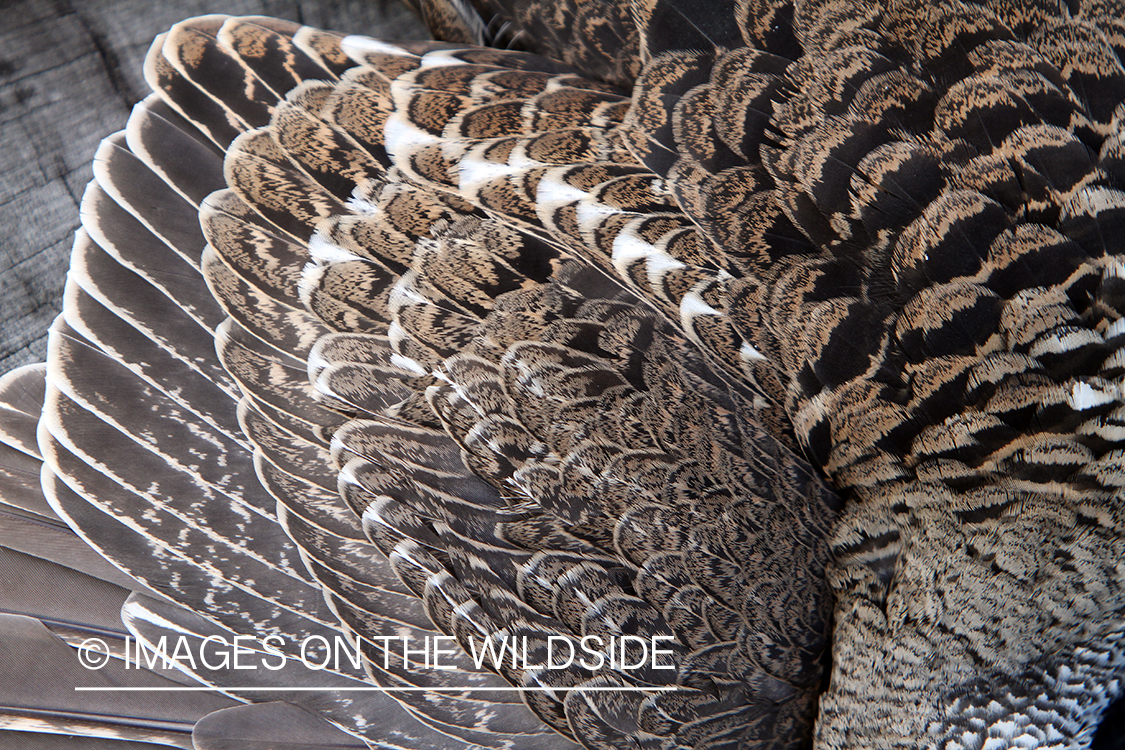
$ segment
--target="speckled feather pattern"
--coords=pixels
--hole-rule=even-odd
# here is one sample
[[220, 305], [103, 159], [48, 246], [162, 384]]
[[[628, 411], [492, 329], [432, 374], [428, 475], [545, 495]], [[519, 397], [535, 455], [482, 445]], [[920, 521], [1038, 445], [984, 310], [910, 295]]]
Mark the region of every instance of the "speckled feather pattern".
[[[428, 0], [417, 6], [442, 42], [398, 44], [323, 32], [269, 19], [208, 16], [179, 24], [154, 43], [145, 70], [155, 92], [101, 148], [46, 373], [37, 451], [28, 453], [26, 407], [5, 410], [3, 441], [46, 465], [43, 486], [53, 514], [146, 591], [128, 599], [123, 620], [136, 639], [277, 634], [289, 661], [277, 674], [200, 670], [192, 676], [249, 703], [243, 715], [270, 721], [271, 686], [309, 683], [293, 651], [303, 637], [359, 637], [365, 661], [317, 673], [323, 691], [291, 694], [308, 734], [395, 748], [899, 748], [1088, 747], [1125, 674], [1122, 492], [1125, 178], [1125, 9], [1114, 3], [798, 2], [466, 3]], [[674, 668], [631, 670], [472, 663], [476, 647], [516, 637], [541, 657], [551, 639], [660, 636]], [[385, 636], [450, 637], [461, 646], [449, 671], [418, 669], [386, 646]], [[367, 683], [421, 692], [348, 692]]]

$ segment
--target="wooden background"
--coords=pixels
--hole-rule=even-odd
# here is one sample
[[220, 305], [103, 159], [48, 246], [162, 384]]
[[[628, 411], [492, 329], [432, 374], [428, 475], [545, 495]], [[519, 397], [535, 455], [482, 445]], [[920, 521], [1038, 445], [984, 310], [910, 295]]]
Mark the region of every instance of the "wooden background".
[[132, 106], [149, 92], [141, 74], [144, 57], [153, 38], [181, 19], [207, 13], [266, 15], [293, 20], [318, 27], [391, 39], [426, 38], [425, 30], [398, 0], [137, 0], [0, 0], [0, 372], [45, 358], [47, 328], [58, 313], [73, 235], [79, 224], [78, 205], [91, 175], [91, 161], [100, 139], [122, 128]]

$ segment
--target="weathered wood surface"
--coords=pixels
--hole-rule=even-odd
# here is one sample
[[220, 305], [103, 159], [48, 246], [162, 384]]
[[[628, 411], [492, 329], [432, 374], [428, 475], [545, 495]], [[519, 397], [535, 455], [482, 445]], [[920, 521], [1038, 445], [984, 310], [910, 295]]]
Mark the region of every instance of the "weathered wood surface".
[[175, 2], [143, 0], [0, 0], [0, 373], [25, 363], [43, 360], [46, 349], [46, 329], [59, 311], [70, 249], [79, 221], [79, 202], [92, 173], [90, 164], [100, 139], [122, 128], [132, 106], [148, 92], [141, 73], [144, 57], [153, 38], [180, 19], [207, 13], [254, 14], [285, 18], [320, 27], [396, 39], [425, 37], [425, 30], [405, 7], [392, 0], [179, 0]]

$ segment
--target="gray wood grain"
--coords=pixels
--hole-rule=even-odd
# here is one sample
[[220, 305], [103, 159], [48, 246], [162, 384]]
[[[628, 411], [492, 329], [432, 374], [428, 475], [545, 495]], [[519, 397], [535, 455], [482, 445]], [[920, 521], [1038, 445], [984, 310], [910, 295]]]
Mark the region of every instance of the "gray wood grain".
[[181, 19], [207, 13], [269, 15], [320, 27], [393, 39], [424, 38], [427, 32], [405, 7], [391, 0], [181, 0], [175, 2], [143, 0], [0, 0], [0, 372], [45, 358], [47, 327], [59, 312], [70, 250], [79, 221], [79, 202], [92, 173], [91, 161], [100, 140], [124, 126], [131, 107], [149, 91], [141, 75], [143, 60], [153, 38]]

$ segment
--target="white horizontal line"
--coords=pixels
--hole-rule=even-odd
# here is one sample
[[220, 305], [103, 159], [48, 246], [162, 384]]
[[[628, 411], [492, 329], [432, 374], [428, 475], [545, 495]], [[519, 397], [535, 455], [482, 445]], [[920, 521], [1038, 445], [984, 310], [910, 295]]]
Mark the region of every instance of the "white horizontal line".
[[653, 687], [633, 687], [581, 686], [552, 688], [548, 687], [447, 687], [443, 688], [407, 687], [377, 687], [373, 686], [351, 687], [263, 687], [254, 686], [196, 687], [187, 686], [165, 687], [144, 687], [130, 686], [126, 687], [76, 686], [74, 691], [93, 692], [191, 692], [228, 691], [289, 692], [299, 691], [328, 692], [456, 692], [560, 692], [574, 691], [595, 692], [666, 692], [679, 690], [679, 686]]

